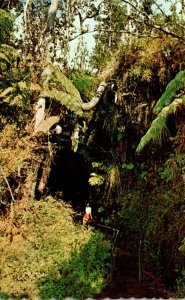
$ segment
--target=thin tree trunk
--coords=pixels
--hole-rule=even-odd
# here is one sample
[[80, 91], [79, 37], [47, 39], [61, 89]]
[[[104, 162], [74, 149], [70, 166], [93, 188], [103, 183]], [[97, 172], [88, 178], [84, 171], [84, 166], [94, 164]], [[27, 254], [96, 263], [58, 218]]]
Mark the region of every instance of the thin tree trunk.
[[47, 23], [45, 28], [44, 32], [46, 32], [53, 28], [53, 27], [55, 20], [55, 19], [57, 12], [59, 6], [60, 0], [52, 0], [51, 3], [48, 13]]
[[28, 28], [27, 23], [28, 10], [32, 3], [32, 0], [27, 0], [25, 5], [24, 8], [24, 25], [25, 33], [26, 33]]
[[6, 183], [11, 196], [11, 198], [10, 211], [9, 218], [6, 230], [6, 236], [8, 235], [10, 242], [14, 241], [13, 240], [14, 230], [13, 231], [14, 227], [13, 223], [14, 217], [14, 205], [15, 199], [12, 192], [10, 185], [6, 176], [4, 175], [3, 170], [4, 169], [0, 168], [1, 172]]

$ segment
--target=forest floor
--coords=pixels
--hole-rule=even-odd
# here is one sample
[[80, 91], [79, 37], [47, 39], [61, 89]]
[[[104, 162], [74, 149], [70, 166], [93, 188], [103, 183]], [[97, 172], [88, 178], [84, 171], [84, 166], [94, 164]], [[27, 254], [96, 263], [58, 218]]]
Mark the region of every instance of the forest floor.
[[138, 277], [138, 270], [137, 263], [133, 259], [133, 258], [129, 252], [123, 249], [117, 248], [117, 257], [114, 271], [112, 275], [111, 281], [109, 283], [101, 293], [95, 296], [95, 299], [103, 299], [107, 298], [116, 299], [123, 298], [128, 299], [133, 297], [138, 299], [145, 298], [149, 299], [153, 298], [160, 299], [158, 298], [167, 299], [171, 297], [165, 287], [162, 283], [159, 278], [157, 278], [152, 274], [145, 272], [140, 283]]

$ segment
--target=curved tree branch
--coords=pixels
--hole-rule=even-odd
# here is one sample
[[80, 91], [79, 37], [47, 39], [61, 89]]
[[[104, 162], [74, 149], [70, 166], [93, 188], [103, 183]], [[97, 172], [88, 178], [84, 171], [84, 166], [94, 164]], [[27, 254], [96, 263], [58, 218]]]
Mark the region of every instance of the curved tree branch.
[[[143, 23], [148, 27], [153, 28], [166, 34], [181, 40], [184, 44], [184, 32], [181, 34], [179, 34], [175, 32], [160, 24], [154, 23], [150, 16], [144, 11], [140, 9], [135, 5], [128, 0], [121, 0], [128, 5], [130, 5], [135, 11], [137, 15], [137, 17], [132, 16], [134, 15], [128, 14], [130, 15], [126, 14], [124, 15], [133, 20], [137, 23], [139, 24], [143, 24]], [[179, 23], [177, 24], [176, 22], [176, 25], [185, 31], [185, 28]], [[159, 5], [158, 7], [156, 1], [155, 4], [158, 8], [159, 10]], [[165, 14], [161, 9], [162, 14], [165, 15]]]
[[95, 107], [101, 98], [102, 94], [103, 96], [103, 91], [104, 93], [106, 86], [107, 88], [107, 83], [104, 81], [99, 84], [101, 85], [99, 85], [95, 95], [90, 102], [86, 103], [82, 103], [81, 105], [82, 109], [86, 111], [90, 110]]
[[146, 18], [145, 20], [141, 20], [137, 19], [134, 17], [130, 15], [129, 18], [133, 20], [138, 23], [144, 24], [149, 27], [154, 28], [166, 34], [176, 38], [179, 39], [181, 39], [184, 44], [184, 35], [180, 35], [167, 28], [166, 28], [161, 25], [153, 23], [150, 23], [149, 18], [147, 22]]

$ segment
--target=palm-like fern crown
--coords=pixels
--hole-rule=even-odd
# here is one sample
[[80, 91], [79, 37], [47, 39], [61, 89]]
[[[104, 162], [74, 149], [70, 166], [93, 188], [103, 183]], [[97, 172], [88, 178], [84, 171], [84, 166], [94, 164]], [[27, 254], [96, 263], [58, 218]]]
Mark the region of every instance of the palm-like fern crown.
[[160, 142], [162, 141], [162, 137], [168, 132], [166, 124], [167, 119], [169, 115], [176, 112], [179, 108], [180, 107], [185, 106], [185, 70], [184, 70], [180, 72], [176, 75], [176, 76], [167, 86], [165, 91], [159, 100], [154, 108], [154, 112], [158, 114], [157, 118], [153, 121], [149, 129], [146, 133], [142, 138], [136, 150], [136, 153], [140, 153], [146, 145], [147, 144], [151, 141], [156, 141]]
[[178, 73], [177, 74], [174, 79], [170, 81], [170, 82], [167, 86], [165, 91], [157, 103], [154, 108], [154, 113], [159, 113], [163, 107], [168, 106], [172, 101], [177, 94], [185, 89], [185, 70], [182, 71]]

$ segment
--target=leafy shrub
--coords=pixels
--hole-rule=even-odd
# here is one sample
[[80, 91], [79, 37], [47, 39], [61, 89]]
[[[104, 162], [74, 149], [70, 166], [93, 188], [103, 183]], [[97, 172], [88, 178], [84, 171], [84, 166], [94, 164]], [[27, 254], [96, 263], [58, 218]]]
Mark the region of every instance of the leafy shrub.
[[102, 239], [102, 235], [99, 232], [93, 233], [89, 241], [84, 246], [80, 251], [75, 249], [72, 251], [70, 259], [61, 263], [58, 276], [50, 274], [45, 278], [38, 283], [40, 290], [40, 296], [44, 299], [49, 299], [54, 296], [57, 299], [62, 299], [68, 297], [72, 297], [78, 299], [83, 299], [86, 297], [90, 297], [97, 293], [99, 293], [105, 284], [106, 282], [105, 280], [109, 266], [108, 262], [110, 246], [109, 242]]
[[0, 9], [0, 43], [7, 41], [8, 38], [10, 38], [11, 33], [13, 30], [13, 22], [12, 18], [9, 13], [4, 10]]
[[[70, 206], [60, 201], [55, 201], [53, 198], [49, 197], [43, 201], [37, 201], [29, 203], [16, 203], [14, 209], [14, 223], [17, 229], [17, 234], [15, 234], [12, 243], [5, 237], [2, 230], [0, 237], [0, 249], [1, 253], [0, 262], [0, 283], [2, 295], [8, 295], [14, 298], [23, 296], [33, 298], [40, 296], [43, 298], [59, 297], [60, 299], [67, 295], [77, 297], [86, 297], [100, 290], [105, 283], [107, 260], [109, 256], [109, 243], [103, 239], [101, 234], [90, 229], [86, 230], [81, 226], [74, 225], [72, 217], [73, 211]], [[6, 222], [0, 219], [0, 228], [6, 228]]]

